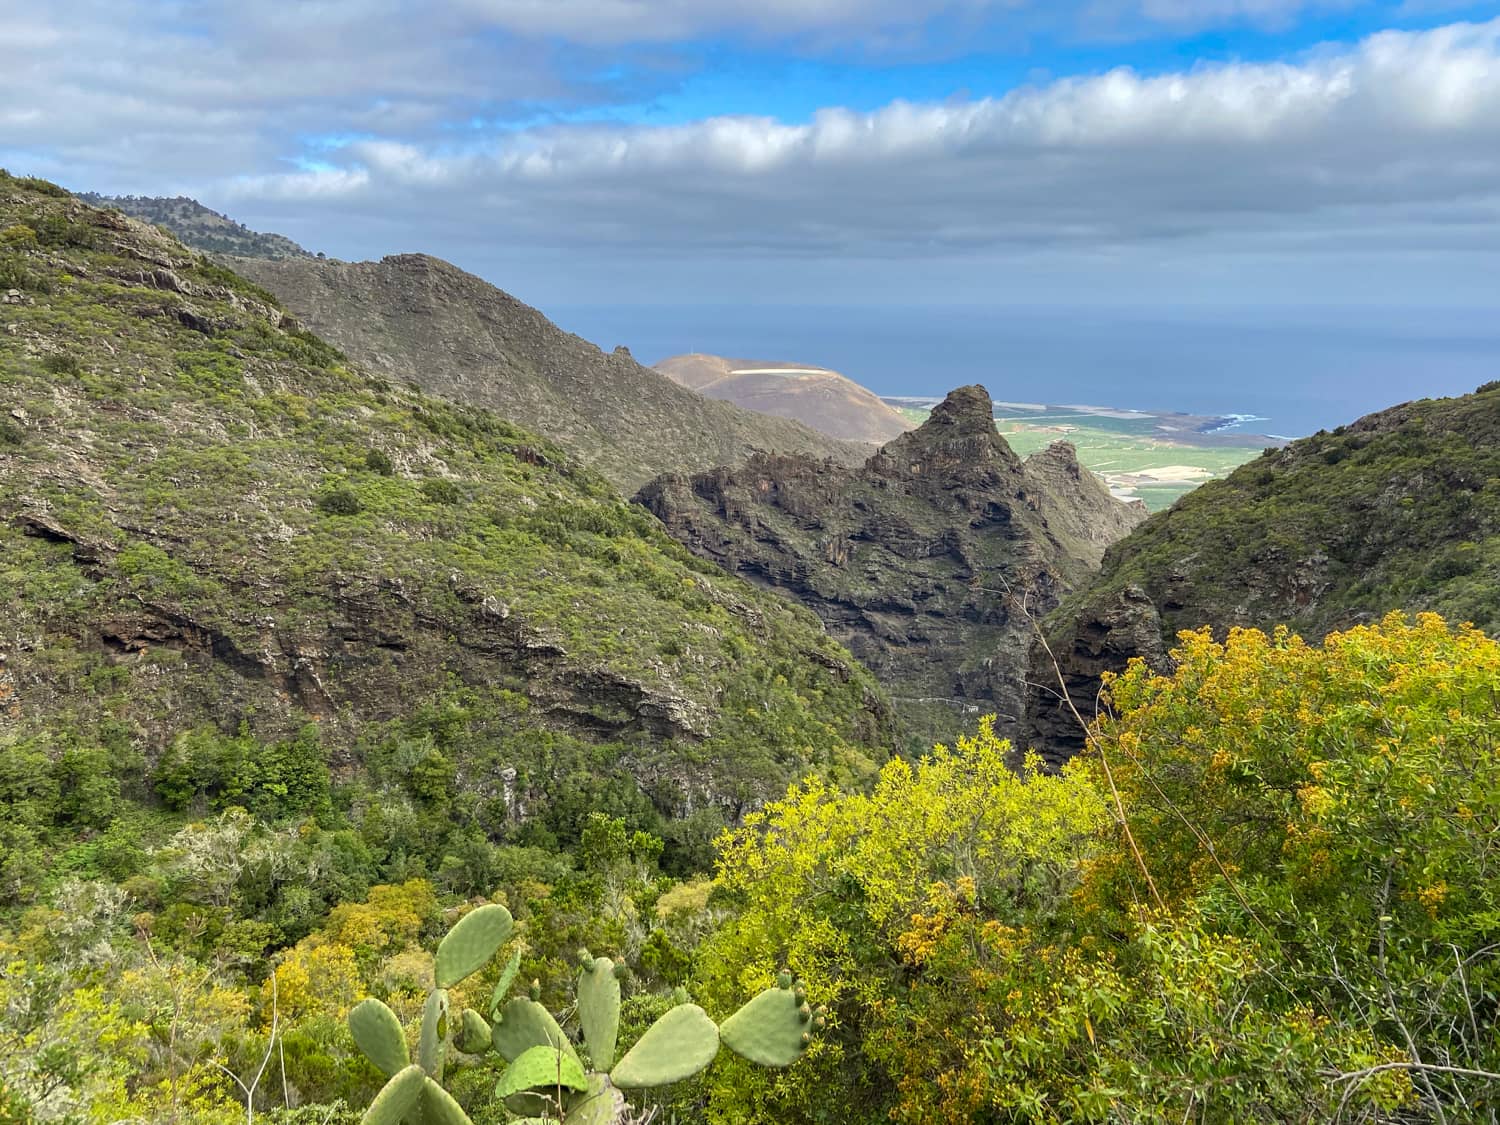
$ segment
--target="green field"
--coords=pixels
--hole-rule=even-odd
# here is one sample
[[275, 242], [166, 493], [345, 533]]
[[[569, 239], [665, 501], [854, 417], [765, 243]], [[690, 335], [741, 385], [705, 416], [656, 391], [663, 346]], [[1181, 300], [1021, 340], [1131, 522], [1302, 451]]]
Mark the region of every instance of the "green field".
[[[1221, 477], [1263, 452], [1254, 435], [1245, 434], [1245, 444], [1223, 444], [1223, 437], [1197, 441], [1186, 416], [1051, 406], [1023, 409], [1007, 403], [998, 403], [996, 427], [1017, 454], [1025, 457], [1063, 439], [1075, 445], [1081, 464], [1104, 477], [1117, 497], [1142, 500], [1151, 511], [1162, 510], [1206, 480]], [[898, 406], [899, 411], [917, 423], [924, 421], [929, 411], [918, 407]]]

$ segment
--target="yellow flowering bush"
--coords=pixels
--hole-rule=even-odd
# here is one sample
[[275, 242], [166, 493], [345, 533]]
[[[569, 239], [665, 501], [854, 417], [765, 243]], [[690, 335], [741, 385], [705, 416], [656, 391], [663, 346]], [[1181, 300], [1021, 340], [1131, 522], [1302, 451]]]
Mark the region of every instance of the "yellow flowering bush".
[[[832, 1023], [796, 1068], [770, 1073], [725, 1060], [710, 1073], [711, 1113], [719, 1120], [812, 1120], [840, 1106], [841, 1120], [878, 1119], [893, 1111], [903, 1120], [960, 1120], [985, 1098], [980, 1035], [990, 1027], [981, 997], [1001, 981], [986, 952], [966, 960], [952, 954], [1056, 914], [1075, 885], [1077, 868], [1105, 821], [1105, 805], [1082, 773], [1044, 774], [1034, 758], [1019, 775], [1006, 766], [1009, 744], [997, 738], [988, 719], [950, 750], [941, 745], [919, 763], [889, 762], [869, 795], [846, 795], [815, 779], [804, 782], [721, 840], [720, 896], [740, 906], [738, 915], [703, 950], [698, 995], [711, 1010], [728, 1011], [770, 980], [783, 963], [806, 980], [811, 1002], [829, 1005]], [[907, 1088], [895, 1089], [907, 1075], [919, 1077]]]

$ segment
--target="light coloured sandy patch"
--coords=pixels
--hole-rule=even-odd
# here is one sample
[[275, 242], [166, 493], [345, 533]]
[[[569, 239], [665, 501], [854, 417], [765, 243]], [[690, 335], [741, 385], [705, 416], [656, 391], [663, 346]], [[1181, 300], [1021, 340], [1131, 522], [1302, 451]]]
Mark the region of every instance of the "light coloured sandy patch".
[[1147, 412], [1089, 405], [1085, 404], [1057, 404], [1057, 408], [1080, 412], [1093, 416], [1126, 420], [1152, 418], [1157, 416]]
[[1130, 484], [1186, 484], [1199, 483], [1213, 478], [1215, 474], [1211, 470], [1200, 467], [1184, 465], [1169, 465], [1134, 471], [1112, 472], [1105, 475], [1112, 480]]
[[735, 369], [730, 371], [729, 375], [757, 375], [761, 374], [790, 376], [795, 375], [826, 375], [832, 373], [825, 369], [791, 368], [755, 368], [753, 369]]

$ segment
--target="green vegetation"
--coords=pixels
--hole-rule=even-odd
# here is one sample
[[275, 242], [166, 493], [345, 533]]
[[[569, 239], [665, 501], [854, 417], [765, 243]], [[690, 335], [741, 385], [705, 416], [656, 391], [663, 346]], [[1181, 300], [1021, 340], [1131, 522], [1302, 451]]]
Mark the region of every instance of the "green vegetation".
[[701, 564], [560, 450], [486, 412], [427, 398], [365, 375], [322, 341], [287, 322], [265, 293], [158, 234], [72, 200], [7, 181], [0, 229], [33, 232], [7, 238], [7, 250], [54, 289], [31, 305], [6, 305], [10, 333], [0, 335], [1, 466], [0, 597], [10, 632], [2, 639], [22, 739], [45, 729], [53, 745], [99, 746], [105, 730], [120, 730], [150, 774], [134, 795], [187, 811], [242, 803], [271, 818], [307, 812], [295, 802], [270, 800], [286, 783], [247, 778], [238, 762], [275, 759], [313, 728], [338, 818], [391, 817], [394, 802], [426, 822], [411, 846], [423, 874], [469, 862], [502, 840], [571, 847], [589, 811], [611, 811], [664, 838], [677, 870], [708, 863], [707, 842], [735, 809], [774, 793], [809, 766], [849, 780], [870, 773], [892, 738], [878, 689], [811, 617]]
[[[528, 973], [552, 985], [580, 941], [643, 958], [629, 1020], [684, 979], [698, 923], [652, 913], [674, 879], [709, 866], [712, 838], [742, 810], [809, 769], [854, 784], [886, 757], [892, 737], [881, 692], [810, 616], [699, 563], [560, 449], [483, 411], [445, 403], [371, 377], [288, 319], [268, 295], [156, 231], [9, 177], [0, 180], [0, 261], [26, 274], [28, 302], [0, 306], [0, 733], [0, 1006], [6, 1050], [0, 1081], [43, 1120], [244, 1121], [247, 1102], [284, 1121], [342, 1121], [376, 1092], [374, 1073], [356, 1061], [342, 1018], [359, 993], [378, 996], [409, 1022], [404, 997], [429, 970], [418, 952], [441, 920], [440, 902], [500, 896], [514, 909]], [[274, 1042], [278, 1081], [244, 1091]]]
[[1022, 458], [1063, 439], [1075, 445], [1080, 464], [1103, 477], [1117, 496], [1142, 500], [1152, 512], [1163, 510], [1205, 481], [1222, 477], [1261, 454], [1261, 445], [1195, 444], [1189, 436], [1163, 440], [1149, 429], [1139, 433], [1143, 423], [1090, 415], [1043, 417], [1001, 417], [996, 424], [1008, 443]]
[[783, 1081], [724, 1067], [710, 1082], [710, 1120], [738, 1119], [731, 1106], [750, 1102], [750, 1119], [783, 1122], [1383, 1121], [1484, 1120], [1500, 1096], [1500, 1046], [1495, 1034], [1497, 876], [1488, 858], [1500, 808], [1495, 684], [1500, 681], [1500, 644], [1429, 615], [1412, 624], [1398, 617], [1329, 638], [1323, 649], [1243, 629], [1218, 645], [1205, 633], [1185, 634], [1171, 678], [1137, 665], [1110, 685], [1117, 717], [1098, 727], [1094, 751], [1057, 776], [1005, 770], [1006, 747], [985, 730], [916, 766], [891, 762], [868, 798], [806, 784], [753, 818], [724, 845], [719, 892], [736, 912], [698, 955], [707, 994], [765, 971], [765, 958], [784, 955], [830, 1011], [830, 1030]]
[[1143, 588], [1161, 611], [1163, 637], [1211, 621], [1268, 627], [1282, 621], [1312, 636], [1398, 608], [1428, 609], [1493, 631], [1500, 626], [1500, 390], [1482, 388], [1471, 396], [1409, 404], [1265, 453], [1221, 481], [1211, 482], [1184, 498], [1171, 512], [1156, 515], [1109, 551], [1103, 571], [1087, 588], [1065, 601], [1051, 621], [1065, 624], [1088, 614], [1131, 584]]
[[[0, 259], [36, 282], [0, 332], [0, 1120], [9, 1124], [388, 1125], [413, 1115], [445, 1125], [497, 1125], [540, 1115], [584, 1125], [644, 1118], [718, 1122], [1485, 1122], [1500, 1108], [1500, 877], [1491, 858], [1500, 823], [1500, 645], [1469, 626], [1398, 614], [1307, 644], [1285, 629], [1183, 632], [1166, 676], [1136, 662], [1106, 683], [1113, 710], [1092, 728], [1089, 752], [1056, 774], [997, 739], [990, 723], [917, 761], [889, 760], [886, 709], [870, 678], [801, 613], [699, 563], [562, 451], [499, 419], [372, 380], [246, 285], [158, 234], [34, 184], [0, 175]], [[1181, 612], [1293, 605], [1314, 623], [1399, 600], [1494, 624], [1498, 387], [1461, 400], [1415, 404], [1271, 455], [1186, 498], [1112, 557], [1108, 582], [1173, 579]]]
[[[281, 895], [342, 864], [303, 831], [274, 832], [236, 809], [136, 851], [124, 884], [68, 879], [6, 933], [0, 995], [14, 1049], [1, 1064], [11, 1098], [55, 1091], [43, 1120], [242, 1121], [246, 1096], [266, 1120], [288, 1120], [285, 1090], [341, 1123], [373, 1101], [372, 1118], [437, 1087], [452, 1121], [498, 1122], [557, 1098], [574, 1114], [618, 1101], [588, 1096], [606, 1067], [636, 1108], [713, 1121], [1113, 1121], [1474, 1120], [1500, 1097], [1494, 866], [1487, 861], [1500, 810], [1493, 686], [1500, 681], [1500, 644], [1430, 615], [1351, 630], [1312, 648], [1286, 633], [1185, 634], [1170, 678], [1137, 665], [1110, 685], [1117, 716], [1096, 728], [1095, 751], [1059, 775], [1012, 771], [988, 727], [919, 763], [891, 762], [869, 796], [807, 782], [724, 839], [717, 882], [660, 880], [652, 858], [661, 845], [602, 815], [590, 819], [575, 869], [518, 848], [486, 901], [444, 914], [432, 884], [419, 879], [352, 894], [257, 977], [238, 973], [268, 932], [255, 904], [282, 877]], [[712, 1022], [671, 995], [648, 950], [677, 946], [709, 1011], [746, 1007], [720, 1024], [716, 1037], [760, 1064], [795, 1058], [815, 1001], [828, 1005], [827, 1024], [794, 1068], [774, 1073], [732, 1056], [709, 1068]], [[32, 763], [8, 776], [39, 798], [68, 792]], [[113, 797], [107, 786], [70, 806], [69, 816], [99, 823]], [[776, 977], [783, 959], [804, 976], [805, 1002]], [[581, 942], [619, 949], [620, 960], [563, 952]], [[259, 1090], [250, 1079], [268, 1056], [276, 1079]], [[769, 1059], [753, 1043], [767, 1035], [785, 1045]], [[531, 997], [512, 994], [516, 980], [536, 975]], [[683, 1080], [655, 1094], [639, 1085], [660, 1079]], [[571, 966], [577, 1005], [562, 1003]], [[435, 958], [421, 951], [446, 928]]]

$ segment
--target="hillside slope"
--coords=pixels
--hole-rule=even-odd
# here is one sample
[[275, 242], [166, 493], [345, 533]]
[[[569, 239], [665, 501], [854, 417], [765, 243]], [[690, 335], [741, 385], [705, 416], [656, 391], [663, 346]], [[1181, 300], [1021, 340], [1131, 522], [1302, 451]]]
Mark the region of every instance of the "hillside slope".
[[209, 760], [181, 765], [184, 732], [205, 728], [269, 745], [311, 731], [336, 780], [383, 793], [372, 807], [392, 811], [413, 800], [412, 770], [437, 760], [478, 830], [500, 839], [534, 818], [565, 840], [591, 809], [629, 810], [634, 817], [740, 810], [813, 767], [855, 768], [890, 744], [887, 707], [872, 679], [804, 612], [693, 559], [598, 477], [551, 444], [486, 412], [427, 397], [367, 373], [299, 325], [267, 294], [152, 228], [23, 181], [0, 177], [0, 296], [0, 384], [0, 748], [109, 745], [113, 760], [143, 763], [128, 781], [141, 794], [163, 784], [162, 761], [178, 761], [187, 793], [227, 784]]
[[791, 363], [733, 359], [703, 354], [673, 356], [652, 366], [679, 384], [713, 399], [727, 401], [756, 412], [795, 420], [835, 438], [881, 445], [916, 426], [869, 390], [835, 371]]
[[[1205, 484], [1147, 522], [1109, 551], [1100, 574], [1050, 616], [1046, 630], [1072, 696], [1084, 715], [1092, 715], [1102, 671], [1118, 671], [1136, 654], [1161, 668], [1178, 630], [1210, 626], [1289, 627], [1311, 640], [1394, 610], [1432, 610], [1492, 632], [1500, 628], [1500, 384], [1488, 384], [1473, 395], [1404, 404], [1265, 453], [1222, 480]], [[1081, 734], [1051, 689], [1058, 679], [1045, 652], [1035, 652], [1031, 680], [1042, 685], [1027, 705], [1029, 735], [1059, 759], [1081, 746]]]
[[995, 431], [990, 398], [981, 386], [954, 390], [921, 427], [887, 444], [860, 469], [849, 470], [803, 457], [758, 457], [742, 468], [658, 478], [637, 496], [692, 551], [734, 572], [781, 591], [819, 614], [830, 632], [879, 677], [895, 700], [915, 746], [950, 737], [978, 713], [997, 712], [997, 730], [1014, 734], [1023, 711], [1023, 680], [1032, 622], [1090, 577], [1107, 545], [1145, 517], [1144, 509], [1114, 500], [1096, 477], [1080, 469], [1067, 446], [1059, 445], [1022, 463]]
[[255, 231], [189, 197], [104, 196], [93, 193], [79, 193], [77, 197], [92, 206], [117, 209], [134, 218], [165, 228], [186, 246], [208, 253], [275, 259], [313, 257], [309, 252], [284, 235]]
[[609, 478], [626, 496], [659, 472], [695, 470], [742, 461], [755, 450], [809, 453], [854, 463], [869, 452], [864, 447], [834, 441], [791, 421], [766, 417], [694, 394], [638, 363], [622, 347], [609, 354], [552, 324], [543, 314], [480, 279], [438, 259], [423, 255], [401, 255], [364, 263], [235, 260], [233, 267], [272, 292], [317, 332], [378, 373], [444, 396], [490, 409], [559, 443]]

